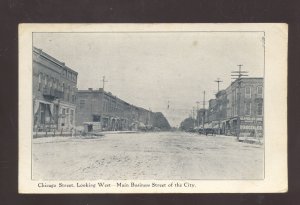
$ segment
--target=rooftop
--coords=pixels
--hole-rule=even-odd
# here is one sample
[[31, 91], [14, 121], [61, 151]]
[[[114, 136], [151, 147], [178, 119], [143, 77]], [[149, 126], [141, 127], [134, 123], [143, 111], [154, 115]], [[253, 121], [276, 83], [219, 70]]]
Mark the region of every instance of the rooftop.
[[78, 73], [72, 69], [67, 66], [66, 66], [64, 62], [60, 61], [55, 58], [44, 52], [42, 51], [44, 50], [34, 47], [33, 48], [33, 52], [34, 52], [40, 55], [46, 59], [57, 65], [66, 69], [76, 74], [77, 76], [78, 74]]

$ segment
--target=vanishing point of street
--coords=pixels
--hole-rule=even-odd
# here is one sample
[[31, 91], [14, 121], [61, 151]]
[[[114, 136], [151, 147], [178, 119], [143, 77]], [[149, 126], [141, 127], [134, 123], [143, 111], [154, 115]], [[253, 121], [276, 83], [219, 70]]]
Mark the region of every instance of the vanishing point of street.
[[235, 137], [229, 136], [207, 136], [194, 133], [180, 132], [139, 132], [137, 133], [129, 133], [107, 134], [96, 138], [70, 137], [50, 137], [33, 139], [32, 147], [33, 159], [32, 179], [37, 180], [97, 180], [104, 179], [109, 180], [124, 179], [135, 179], [139, 180], [154, 179], [161, 180], [176, 179], [261, 179], [264, 177], [264, 152], [263, 145], [252, 144], [237, 142]]

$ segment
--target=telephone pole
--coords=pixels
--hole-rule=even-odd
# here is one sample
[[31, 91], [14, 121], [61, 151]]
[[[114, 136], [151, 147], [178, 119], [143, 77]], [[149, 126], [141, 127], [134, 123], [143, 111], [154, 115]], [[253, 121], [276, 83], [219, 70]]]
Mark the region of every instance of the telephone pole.
[[238, 84], [237, 101], [237, 128], [236, 132], [237, 136], [237, 140], [239, 140], [240, 132], [240, 106], [241, 102], [240, 99], [241, 81], [242, 77], [247, 76], [249, 75], [245, 74], [249, 72], [247, 71], [242, 71], [241, 68], [243, 65], [240, 64], [236, 66], [240, 67], [238, 71], [232, 71], [231, 74], [232, 72], [231, 76], [234, 77], [231, 79], [236, 79]]
[[105, 76], [102, 77], [103, 90], [104, 92], [104, 87], [106, 82], [109, 82], [105, 80]]
[[194, 115], [195, 117], [194, 113], [195, 107], [193, 107], [192, 112], [193, 126], [194, 129], [195, 127], [195, 118]]
[[197, 106], [197, 115], [196, 113], [197, 121], [197, 127], [201, 126], [199, 124], [199, 115], [198, 117], [199, 113], [199, 103], [201, 102], [197, 101], [196, 100]]
[[217, 82], [218, 86], [218, 93], [219, 91], [219, 83], [224, 81], [221, 81], [218, 77], [217, 80], [214, 82]]
[[206, 113], [205, 108], [205, 90], [203, 93], [203, 108], [202, 121], [202, 127], [204, 130], [205, 113]]

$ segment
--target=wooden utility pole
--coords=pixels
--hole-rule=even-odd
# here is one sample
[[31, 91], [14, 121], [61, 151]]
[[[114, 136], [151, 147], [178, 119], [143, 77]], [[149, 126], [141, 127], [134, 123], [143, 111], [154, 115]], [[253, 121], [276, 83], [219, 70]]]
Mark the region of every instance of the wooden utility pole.
[[219, 83], [224, 81], [221, 81], [218, 77], [217, 80], [214, 82], [217, 82], [218, 86], [218, 93], [219, 91]]
[[205, 108], [205, 90], [203, 93], [204, 97], [203, 95], [203, 108], [202, 121], [202, 128], [204, 128], [205, 114], [206, 113]]
[[197, 127], [201, 126], [199, 124], [199, 115], [198, 117], [199, 113], [199, 103], [201, 102], [197, 101], [196, 100], [197, 106], [197, 115], [196, 113], [197, 121]]
[[194, 129], [195, 127], [195, 118], [194, 115], [195, 117], [194, 113], [195, 107], [193, 107], [192, 112], [193, 126]]
[[237, 136], [237, 140], [239, 140], [240, 132], [240, 106], [241, 102], [240, 99], [241, 81], [242, 77], [247, 76], [249, 75], [245, 74], [249, 72], [245, 71], [242, 71], [241, 68], [243, 65], [239, 64], [240, 65], [236, 65], [240, 68], [239, 69], [238, 71], [232, 71], [231, 77], [232, 76], [233, 78], [231, 79], [236, 79], [238, 84], [238, 89], [237, 96], [238, 94], [237, 98], [238, 96], [237, 103], [237, 128], [236, 132]]
[[103, 90], [104, 92], [104, 87], [106, 82], [109, 82], [105, 80], [105, 76], [102, 77]]

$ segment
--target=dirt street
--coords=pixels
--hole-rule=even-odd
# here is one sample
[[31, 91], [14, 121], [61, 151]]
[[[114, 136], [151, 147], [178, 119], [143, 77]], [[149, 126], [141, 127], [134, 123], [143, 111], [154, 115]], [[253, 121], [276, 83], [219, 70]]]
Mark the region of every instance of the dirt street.
[[263, 179], [264, 150], [262, 145], [254, 145], [245, 143], [237, 142], [234, 137], [224, 136], [205, 136], [191, 133], [179, 132], [158, 132], [156, 133], [136, 133], [110, 134], [94, 139], [85, 139], [78, 137], [50, 137], [33, 139], [32, 151], [33, 155], [32, 176], [34, 180], [89, 180], [112, 179], [205, 179]]

